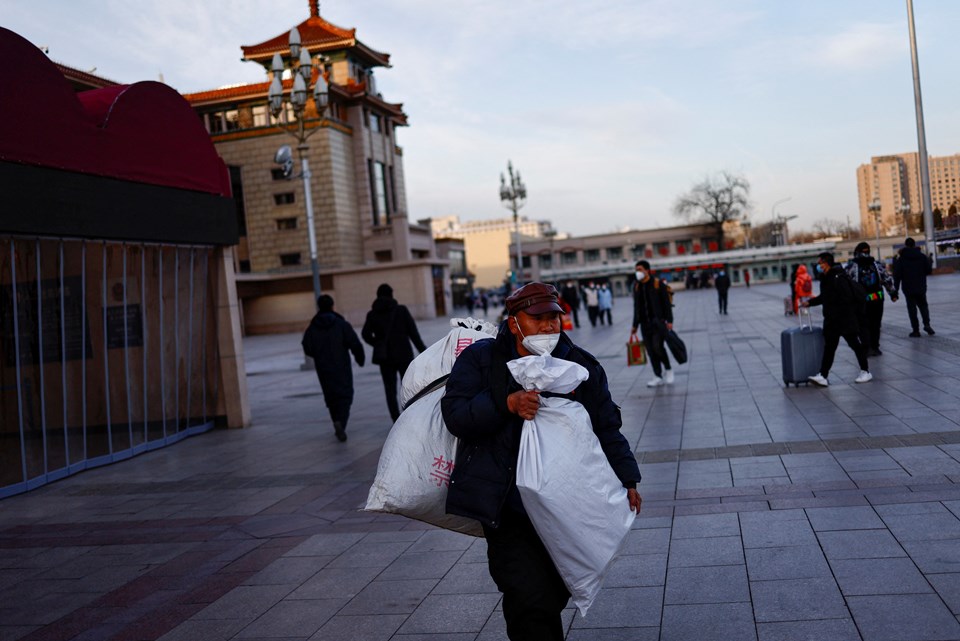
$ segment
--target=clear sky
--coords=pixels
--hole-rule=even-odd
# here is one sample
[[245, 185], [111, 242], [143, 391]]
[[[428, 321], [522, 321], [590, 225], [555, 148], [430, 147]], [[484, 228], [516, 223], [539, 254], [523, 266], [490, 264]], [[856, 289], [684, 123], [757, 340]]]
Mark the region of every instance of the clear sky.
[[[580, 234], [679, 224], [671, 212], [675, 199], [700, 179], [724, 169], [744, 174], [752, 185], [752, 220], [766, 222], [776, 201], [778, 213], [799, 216], [794, 228], [808, 228], [820, 218], [858, 222], [855, 169], [872, 156], [918, 150], [905, 0], [484, 0], [328, 0], [321, 3], [321, 15], [338, 26], [355, 28], [362, 43], [391, 55], [392, 68], [377, 71], [377, 86], [387, 101], [403, 103], [411, 125], [397, 134], [403, 153], [411, 219], [455, 214], [467, 220], [508, 216], [499, 201], [499, 175], [511, 158], [528, 186], [528, 202], [522, 213], [531, 218], [552, 220], [559, 231]], [[307, 0], [0, 0], [0, 24], [49, 49], [51, 59], [121, 82], [162, 78], [177, 90], [187, 92], [264, 79], [261, 67], [240, 61], [240, 45], [255, 44], [287, 30], [310, 15]], [[928, 149], [935, 156], [960, 153], [960, 84], [958, 80], [960, 1], [914, 0]]]

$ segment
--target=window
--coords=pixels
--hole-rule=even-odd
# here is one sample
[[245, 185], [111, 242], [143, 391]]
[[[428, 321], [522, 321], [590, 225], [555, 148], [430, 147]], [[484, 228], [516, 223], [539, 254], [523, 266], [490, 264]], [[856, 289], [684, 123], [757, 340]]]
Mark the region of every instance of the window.
[[284, 218], [276, 219], [277, 230], [289, 230], [297, 228], [297, 217], [290, 217]]
[[207, 114], [207, 129], [210, 134], [214, 134], [219, 133], [225, 130], [225, 124], [224, 124], [221, 111]]
[[379, 250], [374, 252], [374, 256], [376, 261], [381, 263], [388, 262], [392, 261], [392, 250]]
[[385, 180], [386, 175], [384, 163], [377, 161], [368, 160], [368, 167], [371, 171], [370, 176], [370, 182], [373, 216], [373, 224], [378, 225], [389, 224], [389, 211], [387, 207], [387, 190]]
[[376, 133], [380, 133], [382, 130], [381, 120], [381, 116], [374, 113], [369, 113], [369, 126], [372, 132]]
[[642, 243], [633, 245], [632, 250], [632, 255], [634, 260], [638, 260], [643, 259], [645, 255], [646, 245]]
[[273, 194], [274, 201], [276, 205], [280, 205], [293, 204], [295, 201], [295, 196], [294, 192], [284, 192], [284, 193]]
[[301, 252], [295, 252], [291, 253], [279, 254], [280, 262], [282, 266], [293, 266], [301, 264]]
[[539, 264], [540, 268], [545, 269], [550, 269], [552, 266], [552, 254], [540, 254], [539, 257]]
[[669, 254], [669, 242], [658, 242], [654, 244], [654, 253], [657, 255], [665, 256]]
[[623, 257], [623, 252], [621, 247], [611, 247], [606, 249], [606, 256], [608, 261], [620, 261]]
[[271, 174], [272, 180], [285, 180], [288, 178], [284, 174], [284, 170], [281, 168], [275, 168], [271, 170]]
[[565, 251], [561, 253], [561, 261], [563, 265], [573, 265], [577, 263], [577, 253], [574, 251]]
[[396, 183], [395, 181], [394, 166], [390, 165], [388, 169], [389, 173], [389, 177], [390, 197], [392, 208], [392, 212], [396, 214], [397, 208]]
[[227, 131], [232, 131], [236, 130], [240, 128], [239, 123], [239, 114], [237, 109], [233, 109], [225, 112], [224, 117], [225, 122]]
[[241, 167], [232, 165], [228, 167], [231, 184], [231, 188], [236, 207], [236, 212], [239, 236], [243, 237], [247, 235], [244, 204], [242, 176]]
[[600, 261], [600, 251], [597, 249], [589, 249], [584, 251], [584, 257], [586, 263], [595, 263]]
[[249, 260], [239, 260], [239, 269], [240, 273], [251, 273], [251, 264]]
[[269, 116], [266, 105], [257, 105], [252, 107], [252, 111], [253, 127], [261, 127], [269, 125]]

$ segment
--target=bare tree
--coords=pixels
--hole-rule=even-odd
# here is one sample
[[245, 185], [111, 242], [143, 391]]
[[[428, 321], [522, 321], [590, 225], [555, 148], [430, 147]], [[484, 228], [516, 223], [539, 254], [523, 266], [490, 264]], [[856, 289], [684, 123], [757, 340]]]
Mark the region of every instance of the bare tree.
[[839, 236], [845, 238], [850, 238], [858, 233], [845, 222], [832, 219], [822, 218], [813, 223], [813, 237], [818, 239], [822, 238]]
[[718, 239], [718, 246], [722, 251], [724, 238], [723, 225], [726, 221], [742, 220], [749, 205], [749, 196], [750, 186], [745, 177], [724, 171], [714, 178], [707, 177], [692, 187], [689, 192], [679, 197], [674, 206], [674, 214], [688, 221], [705, 223], [715, 227]]

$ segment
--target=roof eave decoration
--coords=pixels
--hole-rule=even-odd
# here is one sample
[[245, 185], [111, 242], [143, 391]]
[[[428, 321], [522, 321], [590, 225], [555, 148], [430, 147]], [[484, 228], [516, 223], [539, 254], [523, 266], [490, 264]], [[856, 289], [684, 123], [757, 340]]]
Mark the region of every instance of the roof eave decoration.
[[[301, 46], [305, 47], [313, 53], [352, 48], [374, 65], [389, 66], [389, 55], [376, 51], [357, 41], [355, 35], [356, 29], [345, 29], [329, 22], [317, 15], [313, 15], [296, 26], [301, 36]], [[289, 32], [285, 32], [270, 39], [255, 45], [241, 46], [244, 60], [269, 65], [274, 53], [283, 54], [289, 52]]]

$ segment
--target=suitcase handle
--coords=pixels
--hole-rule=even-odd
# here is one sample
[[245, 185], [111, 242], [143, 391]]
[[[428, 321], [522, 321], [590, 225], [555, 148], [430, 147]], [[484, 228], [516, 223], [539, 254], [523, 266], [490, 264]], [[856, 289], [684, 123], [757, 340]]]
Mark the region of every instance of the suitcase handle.
[[[812, 331], [813, 329], [812, 315], [809, 307], [804, 307], [798, 304], [798, 319], [801, 330], [806, 329]], [[807, 322], [806, 327], [804, 324], [804, 317], [806, 317]]]

